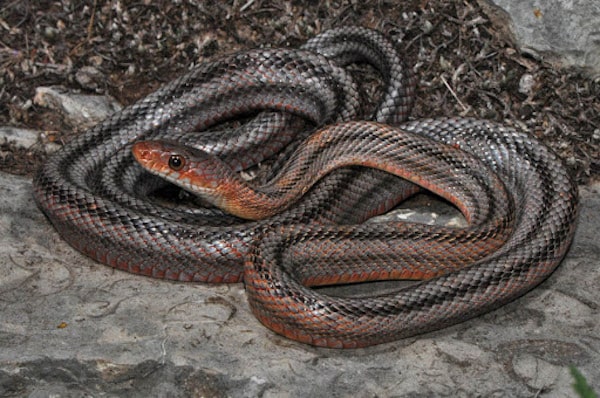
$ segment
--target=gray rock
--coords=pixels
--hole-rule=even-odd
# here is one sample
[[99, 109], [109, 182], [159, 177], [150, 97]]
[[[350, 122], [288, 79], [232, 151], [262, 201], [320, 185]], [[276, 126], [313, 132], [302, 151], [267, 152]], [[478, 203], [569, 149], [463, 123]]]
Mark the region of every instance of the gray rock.
[[63, 117], [66, 123], [81, 130], [91, 127], [103, 120], [108, 116], [121, 109], [121, 105], [113, 98], [109, 96], [89, 95], [76, 94], [68, 91], [61, 87], [38, 87], [33, 101], [38, 105], [58, 111]]
[[443, 396], [528, 397], [533, 396], [574, 397], [568, 366], [574, 364], [598, 390], [600, 377], [600, 306], [600, 244], [597, 237], [600, 220], [600, 184], [582, 188], [582, 211], [576, 239], [565, 261], [547, 281], [522, 298], [491, 313], [453, 327], [414, 338], [358, 350], [318, 349], [279, 337], [261, 325], [250, 312], [242, 284], [224, 285], [186, 284], [155, 280], [122, 272], [97, 264], [64, 243], [33, 202], [30, 180], [0, 173], [0, 262], [2, 269], [0, 292], [0, 396], [175, 396], [352, 397], [359, 396], [438, 397]]
[[42, 144], [43, 144], [45, 152], [52, 152], [56, 150], [60, 147], [58, 144], [41, 139], [44, 134], [36, 130], [27, 129], [8, 126], [0, 126], [0, 139], [13, 144], [18, 147], [29, 148]]
[[[572, 65], [582, 67], [588, 70], [594, 78], [600, 78], [600, 3], [596, 0], [549, 0], [545, 1], [529, 0], [479, 0], [490, 17], [499, 26], [509, 24], [519, 47], [524, 51], [553, 63], [568, 66]], [[490, 8], [489, 4], [498, 8]]]
[[77, 71], [75, 75], [75, 80], [79, 83], [81, 87], [94, 90], [98, 88], [103, 83], [108, 80], [105, 75], [96, 68], [92, 66], [84, 66]]

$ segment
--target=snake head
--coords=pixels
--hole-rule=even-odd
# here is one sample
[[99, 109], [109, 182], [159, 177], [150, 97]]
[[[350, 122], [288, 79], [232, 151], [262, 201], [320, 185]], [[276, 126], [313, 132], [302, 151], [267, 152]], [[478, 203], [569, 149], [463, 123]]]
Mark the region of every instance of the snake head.
[[151, 173], [160, 177], [202, 198], [210, 203], [227, 211], [227, 202], [238, 182], [239, 178], [230, 167], [218, 158], [206, 152], [165, 140], [152, 140], [134, 142], [132, 149], [133, 156], [142, 167]]

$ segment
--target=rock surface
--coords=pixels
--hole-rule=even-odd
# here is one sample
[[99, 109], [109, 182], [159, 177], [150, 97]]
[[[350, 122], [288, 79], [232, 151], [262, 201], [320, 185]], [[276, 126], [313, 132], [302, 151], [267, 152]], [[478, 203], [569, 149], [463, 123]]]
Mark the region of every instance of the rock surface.
[[552, 62], [567, 66], [573, 65], [588, 69], [595, 78], [600, 78], [600, 3], [596, 0], [487, 0], [479, 2], [495, 5], [508, 14], [508, 18], [501, 12], [495, 12], [488, 7], [488, 13], [495, 21], [497, 26], [510, 25], [519, 47], [524, 51]]
[[[45, 134], [35, 130], [15, 127], [7, 126], [0, 126], [0, 140], [15, 144], [17, 147], [26, 148], [31, 148], [41, 143], [40, 137]], [[43, 148], [45, 152], [50, 153], [61, 147], [58, 144], [50, 142], [44, 142]]]
[[250, 313], [242, 285], [197, 285], [166, 282], [117, 271], [91, 261], [66, 245], [33, 203], [30, 180], [0, 173], [0, 263], [3, 267], [0, 292], [0, 396], [112, 396], [297, 397], [406, 396], [410, 397], [467, 396], [506, 397], [574, 397], [568, 365], [576, 365], [592, 384], [600, 378], [600, 306], [600, 245], [597, 238], [597, 227], [600, 223], [600, 184], [581, 188], [583, 208], [575, 241], [566, 260], [546, 282], [522, 298], [494, 312], [456, 326], [422, 336], [360, 350], [339, 350], [319, 349], [286, 340], [265, 329]]
[[71, 126], [75, 126], [80, 129], [91, 127], [105, 119], [107, 115], [117, 112], [123, 107], [113, 98], [109, 96], [87, 95], [73, 93], [61, 87], [37, 87], [33, 102], [37, 105], [49, 108], [54, 110], [61, 114], [66, 123]]

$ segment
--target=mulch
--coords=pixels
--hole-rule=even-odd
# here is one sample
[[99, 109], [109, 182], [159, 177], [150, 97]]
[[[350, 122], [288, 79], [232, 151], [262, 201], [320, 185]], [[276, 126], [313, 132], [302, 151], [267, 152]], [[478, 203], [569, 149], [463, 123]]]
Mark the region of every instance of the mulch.
[[[188, 70], [190, 66], [224, 53], [260, 46], [297, 46], [327, 28], [356, 24], [381, 30], [396, 41], [419, 76], [418, 97], [412, 118], [456, 115], [490, 119], [520, 126], [550, 146], [562, 157], [574, 178], [581, 183], [597, 180], [600, 172], [600, 85], [577, 69], [562, 69], [519, 51], [511, 41], [505, 25], [486, 14], [475, 1], [414, 0], [401, 2], [378, 0], [313, 0], [282, 2], [273, 0], [209, 1], [177, 0], [141, 1], [7, 0], [0, 9], [0, 124], [38, 129], [59, 142], [67, 141], [79, 129], [67, 125], [57, 113], [40, 107], [32, 102], [36, 87], [58, 85], [85, 93], [111, 95], [124, 105], [130, 104]], [[0, 143], [0, 170], [31, 177], [46, 156], [39, 148], [17, 148], [8, 143]], [[355, 72], [368, 89], [374, 80], [372, 70], [356, 68]]]

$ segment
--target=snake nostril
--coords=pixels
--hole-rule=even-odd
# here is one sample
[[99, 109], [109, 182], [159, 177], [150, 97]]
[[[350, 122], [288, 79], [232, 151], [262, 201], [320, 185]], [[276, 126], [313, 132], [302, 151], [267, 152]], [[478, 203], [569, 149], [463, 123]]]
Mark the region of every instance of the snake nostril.
[[148, 158], [149, 152], [147, 148], [145, 148], [145, 146], [140, 143], [135, 143], [132, 148], [132, 153], [136, 159], [136, 160], [141, 161]]

